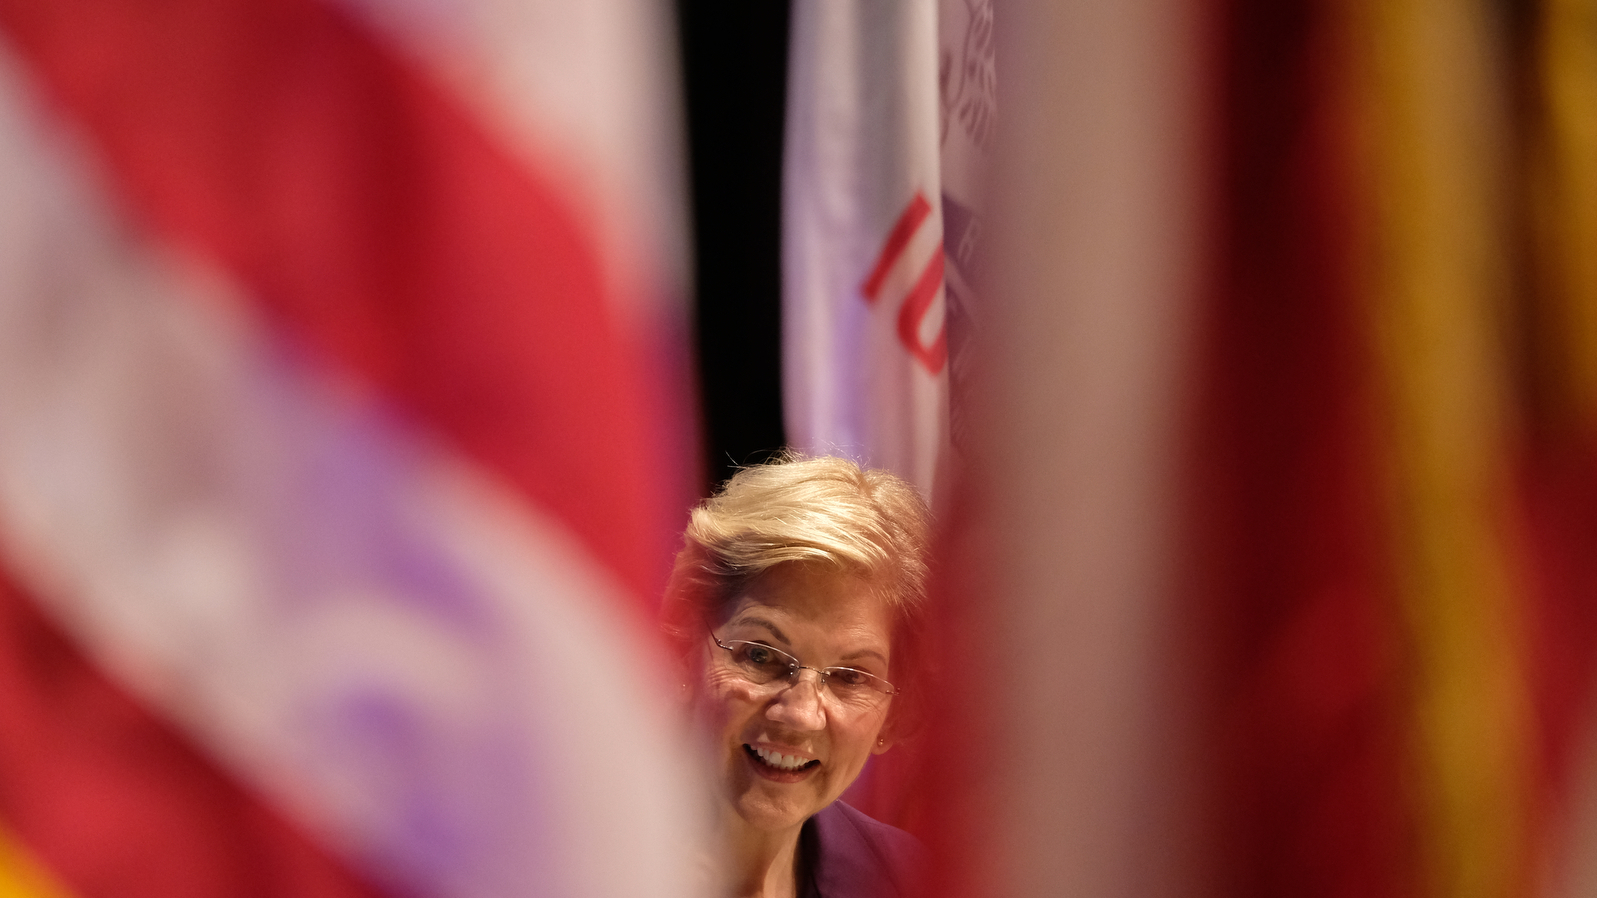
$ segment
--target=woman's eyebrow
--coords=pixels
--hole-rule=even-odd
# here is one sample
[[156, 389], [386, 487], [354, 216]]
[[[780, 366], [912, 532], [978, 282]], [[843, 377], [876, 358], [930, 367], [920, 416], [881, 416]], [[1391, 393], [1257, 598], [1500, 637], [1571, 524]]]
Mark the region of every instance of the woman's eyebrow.
[[[792, 642], [777, 625], [763, 617], [751, 615], [738, 618], [731, 622], [734, 626], [741, 625], [751, 625], [761, 627], [769, 631], [776, 640], [790, 647]], [[843, 656], [841, 662], [857, 661], [869, 657], [877, 659], [882, 666], [888, 666], [888, 659], [883, 653], [871, 648], [857, 650]]]
[[791, 641], [787, 638], [780, 628], [765, 618], [755, 616], [741, 617], [732, 623], [737, 625], [748, 624], [762, 627], [768, 630], [776, 640], [791, 646]]
[[871, 657], [875, 658], [885, 667], [888, 663], [887, 657], [880, 652], [873, 649], [861, 649], [844, 656], [842, 660], [845, 662], [854, 661], [867, 657]]

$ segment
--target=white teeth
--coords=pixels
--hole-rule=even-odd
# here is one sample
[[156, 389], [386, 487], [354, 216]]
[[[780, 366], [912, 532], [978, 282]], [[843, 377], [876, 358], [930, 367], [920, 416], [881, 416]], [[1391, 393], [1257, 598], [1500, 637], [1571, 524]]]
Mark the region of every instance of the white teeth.
[[807, 764], [809, 760], [796, 756], [790, 756], [760, 748], [753, 748], [762, 761], [772, 766], [787, 770], [795, 770]]

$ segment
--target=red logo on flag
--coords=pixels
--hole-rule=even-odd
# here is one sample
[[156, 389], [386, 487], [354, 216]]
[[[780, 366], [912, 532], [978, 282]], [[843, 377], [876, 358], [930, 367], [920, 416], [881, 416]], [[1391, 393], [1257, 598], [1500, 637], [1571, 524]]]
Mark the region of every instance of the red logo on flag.
[[[943, 254], [940, 240], [923, 269], [902, 301], [897, 320], [897, 330], [900, 340], [916, 359], [933, 375], [940, 373], [946, 361], [946, 324], [939, 326], [937, 334], [930, 344], [922, 343], [920, 329], [943, 282]], [[912, 238], [931, 213], [931, 206], [922, 193], [917, 191], [901, 214], [885, 241], [870, 275], [862, 287], [867, 303], [874, 303], [879, 297], [889, 272], [905, 251]]]

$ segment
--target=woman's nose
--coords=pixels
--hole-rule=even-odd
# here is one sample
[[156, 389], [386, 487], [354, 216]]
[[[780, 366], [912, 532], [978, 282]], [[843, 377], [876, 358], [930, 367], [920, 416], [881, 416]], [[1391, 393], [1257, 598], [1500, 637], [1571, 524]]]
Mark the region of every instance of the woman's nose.
[[767, 712], [767, 717], [797, 730], [818, 730], [824, 728], [825, 722], [821, 693], [822, 679], [818, 672], [807, 668], [799, 670], [798, 675], [787, 684], [775, 698]]

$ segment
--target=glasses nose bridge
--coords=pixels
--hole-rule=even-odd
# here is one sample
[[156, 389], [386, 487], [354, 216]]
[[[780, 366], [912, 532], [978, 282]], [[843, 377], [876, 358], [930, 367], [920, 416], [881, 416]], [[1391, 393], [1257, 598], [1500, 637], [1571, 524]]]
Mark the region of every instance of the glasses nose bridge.
[[795, 663], [790, 666], [790, 672], [784, 688], [788, 689], [796, 687], [802, 680], [802, 671], [808, 670], [816, 673], [815, 686], [818, 695], [823, 694], [831, 694], [828, 677], [824, 669]]

